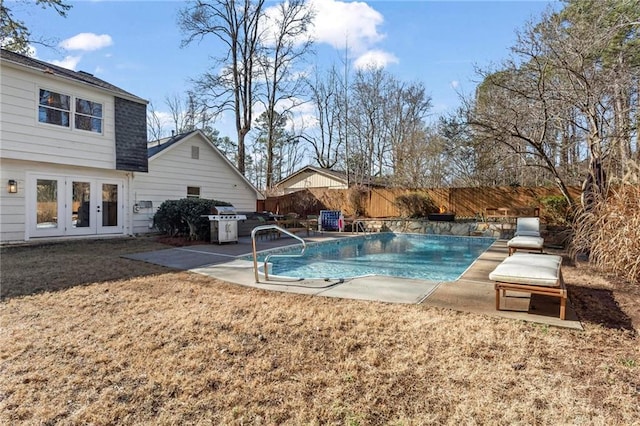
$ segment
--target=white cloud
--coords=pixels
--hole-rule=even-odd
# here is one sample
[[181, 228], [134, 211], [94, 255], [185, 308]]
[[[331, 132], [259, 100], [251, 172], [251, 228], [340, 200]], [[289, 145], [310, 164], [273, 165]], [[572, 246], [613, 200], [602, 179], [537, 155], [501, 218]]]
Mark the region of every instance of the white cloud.
[[64, 40], [60, 43], [60, 47], [69, 50], [92, 51], [98, 50], [113, 45], [112, 37], [106, 34], [99, 35], [92, 33], [80, 33], [72, 37]]
[[159, 122], [161, 126], [164, 130], [169, 130], [167, 133], [170, 134], [170, 130], [174, 130], [175, 132], [175, 127], [173, 119], [173, 115], [169, 112], [156, 111], [155, 113]]
[[326, 43], [338, 49], [348, 48], [349, 50], [358, 54], [367, 50], [373, 45], [384, 39], [385, 35], [378, 31], [378, 27], [383, 23], [384, 19], [382, 15], [364, 2], [345, 2], [333, 0], [310, 0], [315, 11], [315, 15], [312, 32], [317, 43]]
[[378, 68], [382, 68], [386, 67], [389, 63], [398, 63], [398, 58], [394, 55], [390, 53], [380, 50], [371, 50], [361, 55], [355, 60], [354, 65], [356, 69], [364, 69], [370, 67]]
[[81, 56], [66, 56], [64, 59], [60, 60], [53, 60], [47, 61], [55, 65], [72, 70], [76, 70], [77, 65], [80, 61], [81, 60]]
[[455, 80], [454, 80], [450, 82], [450, 86], [454, 89], [457, 89], [459, 86], [459, 81]]

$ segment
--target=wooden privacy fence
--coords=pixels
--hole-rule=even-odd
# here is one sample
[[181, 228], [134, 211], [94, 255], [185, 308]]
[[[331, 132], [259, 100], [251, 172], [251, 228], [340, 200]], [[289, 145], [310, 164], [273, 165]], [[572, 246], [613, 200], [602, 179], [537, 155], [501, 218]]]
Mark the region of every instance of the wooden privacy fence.
[[[561, 196], [560, 191], [553, 187], [475, 187], [466, 188], [381, 189], [377, 188], [367, 189], [308, 189], [276, 197], [268, 197], [265, 201], [265, 210], [278, 214], [296, 213], [302, 216], [317, 214], [321, 210], [341, 210], [347, 216], [352, 216], [376, 218], [395, 217], [401, 216], [400, 210], [396, 204], [396, 199], [400, 196], [414, 193], [427, 195], [438, 206], [444, 211], [454, 213], [459, 217], [473, 217], [484, 214], [487, 208], [542, 207], [539, 199], [550, 196]], [[581, 191], [580, 187], [570, 187], [569, 191], [575, 199], [579, 199]]]

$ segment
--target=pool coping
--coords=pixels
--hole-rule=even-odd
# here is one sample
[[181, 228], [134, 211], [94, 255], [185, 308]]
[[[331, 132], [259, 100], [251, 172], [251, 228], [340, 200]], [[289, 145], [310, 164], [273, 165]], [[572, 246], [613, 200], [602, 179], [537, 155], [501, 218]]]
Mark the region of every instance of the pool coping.
[[[501, 311], [495, 310], [495, 297], [494, 282], [489, 280], [489, 274], [508, 254], [506, 240], [496, 240], [456, 281], [438, 282], [376, 275], [342, 280], [278, 280], [256, 283], [252, 262], [236, 258], [251, 253], [251, 239], [242, 236], [236, 244], [212, 245], [202, 245], [169, 249], [153, 252], [132, 254], [125, 257], [206, 275], [231, 283], [260, 289], [316, 296], [346, 298], [367, 301], [393, 303], [418, 304], [517, 320], [527, 321], [560, 327], [583, 330], [582, 325], [569, 302], [565, 321], [558, 318], [559, 302], [558, 298], [531, 297], [526, 294], [519, 294], [506, 298]], [[282, 238], [274, 241], [256, 241], [258, 251], [295, 244], [295, 239]], [[307, 242], [355, 236], [349, 233], [324, 233], [305, 238]]]

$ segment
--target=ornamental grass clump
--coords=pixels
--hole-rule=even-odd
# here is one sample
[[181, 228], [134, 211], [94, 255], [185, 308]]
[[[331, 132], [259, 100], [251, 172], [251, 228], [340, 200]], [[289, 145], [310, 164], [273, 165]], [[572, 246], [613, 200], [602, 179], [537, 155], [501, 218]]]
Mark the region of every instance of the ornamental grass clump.
[[607, 198], [595, 201], [591, 209], [578, 215], [575, 222], [575, 232], [572, 247], [574, 256], [587, 255], [591, 264], [605, 271], [612, 272], [633, 282], [640, 283], [640, 187], [636, 185], [623, 185], [611, 192]]

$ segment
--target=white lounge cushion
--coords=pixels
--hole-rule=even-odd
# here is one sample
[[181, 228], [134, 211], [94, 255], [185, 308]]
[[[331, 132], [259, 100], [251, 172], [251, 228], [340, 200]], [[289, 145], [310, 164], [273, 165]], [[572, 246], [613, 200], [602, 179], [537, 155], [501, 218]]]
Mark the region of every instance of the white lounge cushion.
[[517, 217], [515, 236], [529, 236], [540, 237], [540, 221], [538, 217], [522, 217], [518, 218]]
[[501, 263], [490, 273], [489, 278], [494, 281], [519, 284], [546, 286], [549, 287], [556, 287], [560, 285], [560, 269], [562, 261], [562, 256], [542, 254], [517, 253], [508, 257]]
[[540, 237], [530, 236], [516, 236], [507, 242], [508, 247], [516, 248], [521, 249], [532, 249], [541, 250], [543, 249], [544, 239]]

